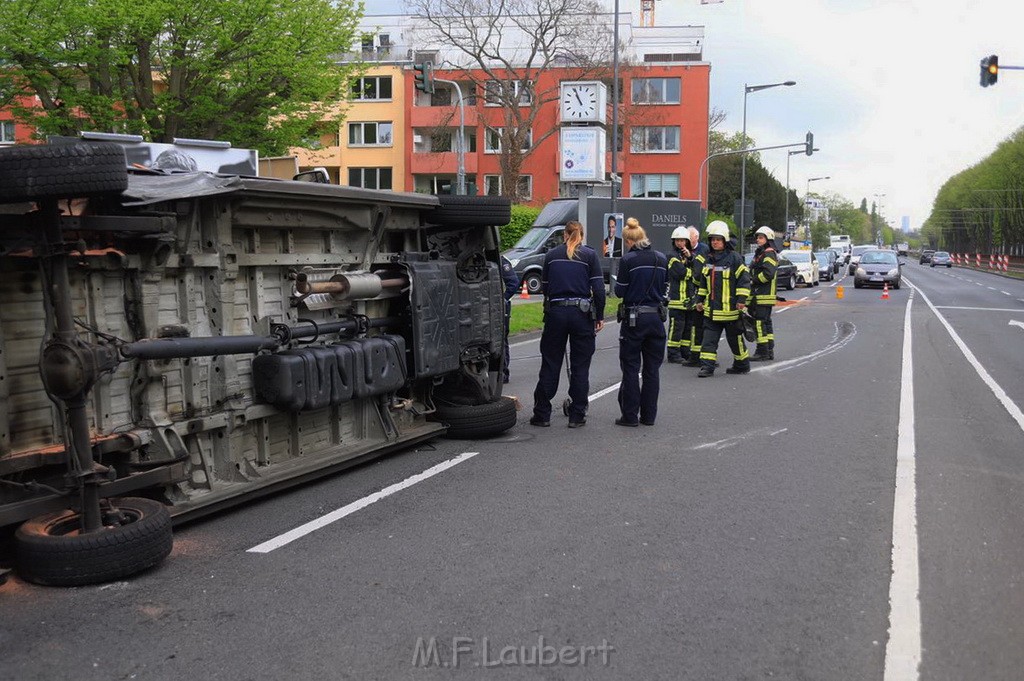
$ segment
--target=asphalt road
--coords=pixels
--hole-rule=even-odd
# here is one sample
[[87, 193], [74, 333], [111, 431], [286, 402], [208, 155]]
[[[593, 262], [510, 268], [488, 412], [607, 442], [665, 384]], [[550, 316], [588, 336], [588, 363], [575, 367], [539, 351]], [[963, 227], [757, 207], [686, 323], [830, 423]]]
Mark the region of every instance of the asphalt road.
[[[418, 679], [483, 678], [606, 679], [880, 679], [889, 667], [891, 679], [1018, 679], [1024, 664], [1024, 427], [1011, 412], [1024, 404], [1024, 327], [1024, 284], [979, 272], [935, 271], [909, 264], [906, 285], [883, 300], [878, 289], [854, 290], [847, 276], [842, 300], [829, 285], [783, 293], [795, 303], [776, 311], [777, 360], [748, 375], [697, 379], [695, 369], [665, 365], [658, 425], [633, 429], [616, 427], [617, 327], [611, 323], [598, 338], [587, 427], [570, 431], [559, 414], [547, 430], [526, 425], [538, 364], [536, 340], [514, 339], [511, 393], [525, 402], [518, 426], [498, 440], [467, 442], [443, 440], [178, 529], [174, 553], [162, 567], [124, 583], [73, 589], [39, 588], [13, 579], [0, 589], [0, 678]], [[468, 453], [448, 469], [265, 554], [247, 551], [311, 520]], [[941, 314], [1005, 399], [1000, 399], [943, 325]]]

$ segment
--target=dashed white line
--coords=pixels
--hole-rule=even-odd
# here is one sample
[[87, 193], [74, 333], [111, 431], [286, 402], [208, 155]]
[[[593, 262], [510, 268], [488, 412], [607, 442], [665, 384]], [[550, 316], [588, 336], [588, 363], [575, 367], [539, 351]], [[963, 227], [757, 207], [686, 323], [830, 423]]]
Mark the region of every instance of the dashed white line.
[[402, 490], [436, 475], [479, 454], [479, 452], [466, 452], [453, 459], [447, 460], [424, 471], [324, 515], [247, 550], [250, 553], [268, 553], [356, 512]]
[[946, 309], [959, 310], [978, 311], [1007, 312], [1022, 312], [1019, 309], [1007, 308], [971, 307], [961, 306], [940, 306], [933, 306], [937, 309]]
[[1009, 292], [1000, 290], [1000, 292], [1005, 295], [1007, 296], [1011, 296], [1011, 294]]
[[985, 287], [989, 290], [995, 291], [996, 289], [993, 287], [989, 286]]

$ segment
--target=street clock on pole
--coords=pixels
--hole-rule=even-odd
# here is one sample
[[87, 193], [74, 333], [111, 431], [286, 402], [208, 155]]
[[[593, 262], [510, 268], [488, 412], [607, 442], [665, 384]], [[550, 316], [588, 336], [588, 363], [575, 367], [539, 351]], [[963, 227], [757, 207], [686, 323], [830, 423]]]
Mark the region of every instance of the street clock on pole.
[[607, 97], [607, 89], [604, 83], [597, 81], [568, 81], [560, 83], [560, 112], [562, 124], [579, 123], [595, 123], [603, 125], [606, 119]]

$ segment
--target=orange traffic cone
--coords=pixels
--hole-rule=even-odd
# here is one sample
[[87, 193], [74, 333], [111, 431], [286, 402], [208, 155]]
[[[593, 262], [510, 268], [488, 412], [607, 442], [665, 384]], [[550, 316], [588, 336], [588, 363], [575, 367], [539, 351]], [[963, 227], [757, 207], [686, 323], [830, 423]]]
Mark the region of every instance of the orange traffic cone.
[[524, 281], [522, 285], [520, 296], [522, 299], [526, 299], [530, 298], [528, 290], [527, 283]]
[[883, 291], [881, 297], [882, 300], [888, 300], [889, 298], [889, 291], [887, 282], [885, 282], [883, 286]]

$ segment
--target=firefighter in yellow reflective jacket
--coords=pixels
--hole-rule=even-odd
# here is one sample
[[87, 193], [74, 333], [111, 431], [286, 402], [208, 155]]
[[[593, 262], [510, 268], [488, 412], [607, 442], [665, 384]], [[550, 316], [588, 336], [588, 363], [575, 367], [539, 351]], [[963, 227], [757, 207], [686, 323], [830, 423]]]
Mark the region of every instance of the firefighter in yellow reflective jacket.
[[685, 226], [678, 226], [671, 234], [673, 250], [668, 260], [668, 318], [667, 361], [671, 363], [683, 363], [689, 358], [691, 340], [686, 328], [686, 318], [688, 302], [687, 291], [687, 281], [689, 277], [689, 232]]
[[703, 270], [709, 250], [708, 245], [700, 241], [699, 231], [693, 226], [689, 226], [689, 251], [687, 275], [685, 280], [687, 301], [687, 309], [683, 333], [684, 337], [690, 339], [690, 356], [684, 365], [695, 367], [700, 366], [700, 352], [703, 341], [703, 313], [695, 309]]
[[704, 332], [700, 356], [701, 368], [698, 377], [710, 377], [714, 373], [717, 357], [717, 348], [723, 331], [734, 357], [733, 365], [725, 371], [730, 374], [745, 374], [750, 372], [750, 360], [739, 325], [741, 312], [745, 307], [750, 294], [750, 275], [742, 257], [733, 250], [729, 240], [728, 224], [717, 219], [709, 225], [706, 233], [711, 250], [706, 259], [700, 281], [698, 310], [704, 313]]
[[752, 283], [751, 287], [752, 293], [749, 308], [750, 315], [754, 318], [757, 335], [757, 349], [750, 361], [768, 361], [774, 359], [774, 335], [771, 314], [776, 301], [776, 273], [778, 265], [778, 255], [774, 241], [775, 233], [769, 226], [762, 226], [756, 231], [755, 236], [758, 245], [750, 266]]

